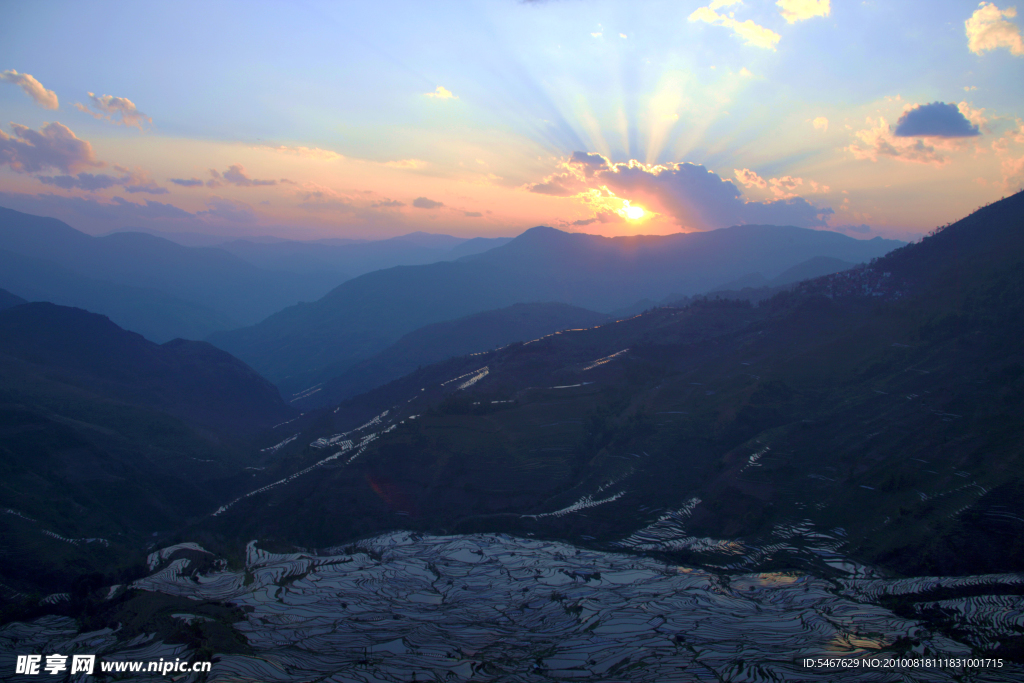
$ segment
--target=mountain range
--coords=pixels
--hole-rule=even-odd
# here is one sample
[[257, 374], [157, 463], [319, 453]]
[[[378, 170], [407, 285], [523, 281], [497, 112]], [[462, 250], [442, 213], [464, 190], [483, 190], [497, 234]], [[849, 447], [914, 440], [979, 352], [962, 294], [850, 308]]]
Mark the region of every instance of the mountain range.
[[753, 271], [771, 278], [812, 258], [827, 257], [859, 263], [881, 256], [904, 243], [880, 238], [860, 241], [832, 232], [775, 226], [739, 226], [702, 233], [612, 238], [565, 232], [546, 227], [531, 228], [507, 244], [454, 261], [381, 270], [346, 281], [317, 301], [289, 307], [250, 327], [216, 333], [208, 337], [209, 341], [246, 361], [289, 394], [299, 393], [339, 375], [391, 345], [403, 335], [426, 325], [518, 303], [559, 302], [608, 313], [645, 299], [659, 300], [674, 292], [683, 296], [705, 292]]
[[121, 326], [160, 343], [178, 337], [201, 340], [213, 332], [251, 325], [289, 305], [315, 300], [353, 275], [398, 265], [427, 263], [472, 254], [506, 242], [505, 238], [464, 238], [418, 233], [377, 241], [322, 240], [311, 243], [285, 240], [243, 240], [192, 235], [189, 241], [207, 246], [185, 246], [172, 241], [173, 235], [120, 230], [98, 237], [89, 236], [60, 221], [0, 208], [0, 286], [30, 300], [54, 302], [108, 315]]
[[237, 499], [188, 533], [287, 539], [298, 545], [329, 546], [397, 527], [438, 533], [505, 532], [655, 553], [669, 561], [736, 571], [804, 569], [820, 574], [856, 571], [857, 562], [899, 575], [943, 575], [1024, 570], [1022, 475], [1024, 471], [1024, 358], [1019, 341], [1024, 327], [1024, 193], [1019, 193], [864, 266], [807, 280], [756, 305], [744, 300], [705, 298], [681, 308], [665, 307], [625, 320], [437, 363], [326, 411], [311, 413], [265, 437], [270, 445], [288, 436], [276, 462], [252, 482], [259, 493]]

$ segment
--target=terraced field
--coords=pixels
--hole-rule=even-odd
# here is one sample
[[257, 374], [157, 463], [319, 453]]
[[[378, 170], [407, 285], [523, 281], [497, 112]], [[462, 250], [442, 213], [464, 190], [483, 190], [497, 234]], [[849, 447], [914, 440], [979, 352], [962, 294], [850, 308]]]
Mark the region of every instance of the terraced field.
[[[940, 601], [964, 636], [958, 640], [883, 607], [884, 599], [943, 589], [968, 588], [1002, 592], [1024, 585], [1021, 575], [896, 580], [854, 577], [830, 581], [799, 573], [721, 574], [630, 555], [600, 552], [563, 544], [501, 535], [425, 536], [399, 531], [362, 542], [358, 548], [330, 548], [317, 553], [273, 554], [250, 542], [244, 568], [234, 572], [215, 562], [207, 573], [194, 574], [190, 566], [203, 551], [193, 543], [167, 548], [150, 556], [153, 573], [131, 587], [146, 594], [175, 596], [200, 605], [216, 601], [240, 607], [246, 616], [234, 625], [248, 643], [249, 654], [219, 654], [208, 681], [542, 681], [562, 679], [604, 681], [832, 681], [838, 672], [803, 667], [803, 658], [840, 658], [863, 666], [842, 669], [843, 681], [1024, 681], [1024, 669], [1006, 660], [1002, 668], [901, 668], [895, 671], [866, 666], [874, 658], [972, 657], [975, 645], [991, 644], [1024, 628], [1024, 596], [1004, 594]], [[152, 635], [123, 640], [111, 629], [79, 634], [72, 620], [47, 616], [34, 622], [9, 625], [0, 630], [0, 668], [13, 661], [13, 649], [97, 653], [107, 661], [189, 657], [189, 648], [164, 642]], [[188, 621], [206, 618], [181, 606], [173, 618]]]

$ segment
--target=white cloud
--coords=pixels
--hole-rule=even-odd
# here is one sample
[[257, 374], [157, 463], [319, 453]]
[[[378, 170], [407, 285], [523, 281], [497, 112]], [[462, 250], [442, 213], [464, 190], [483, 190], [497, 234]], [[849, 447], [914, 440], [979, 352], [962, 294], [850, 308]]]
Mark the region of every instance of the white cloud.
[[434, 92], [425, 93], [425, 96], [438, 99], [459, 99], [453, 93], [442, 86], [439, 85]]
[[830, 0], [779, 0], [775, 3], [781, 10], [781, 14], [786, 21], [790, 24], [820, 16], [822, 17], [829, 16], [830, 12]]
[[285, 146], [269, 147], [269, 149], [281, 153], [314, 159], [329, 160], [341, 159], [342, 155], [332, 151], [314, 147], [313, 148], [301, 146], [296, 147]]
[[152, 119], [139, 111], [134, 103], [130, 99], [106, 95], [98, 96], [90, 92], [89, 96], [93, 106], [97, 111], [93, 111], [81, 103], [76, 103], [75, 106], [78, 110], [91, 115], [95, 118], [106, 120], [118, 125], [133, 127], [143, 130], [143, 122], [152, 123]]
[[412, 158], [407, 159], [384, 162], [383, 165], [388, 167], [412, 170], [423, 168], [428, 165], [426, 161]]
[[817, 117], [813, 119], [812, 124], [815, 129], [820, 131], [827, 132], [829, 122], [826, 117]]
[[45, 88], [38, 80], [31, 75], [17, 72], [16, 70], [7, 70], [0, 73], [0, 81], [12, 83], [21, 87], [24, 92], [36, 102], [41, 108], [55, 110], [58, 108], [58, 98], [54, 92]]
[[982, 2], [979, 7], [965, 23], [966, 34], [970, 51], [979, 55], [986, 51], [1007, 47], [1014, 56], [1024, 56], [1024, 41], [1019, 27], [1006, 19], [1016, 17], [1016, 10], [1013, 6], [1001, 11], [994, 3]]
[[714, 11], [715, 2], [712, 6], [698, 8], [688, 18], [689, 22], [702, 21], [709, 24], [726, 27], [743, 40], [749, 45], [766, 49], [775, 50], [776, 46], [780, 39], [778, 34], [749, 20], [741, 22], [730, 16], [721, 15]]
[[[737, 181], [747, 188], [755, 187], [764, 190], [769, 190], [779, 199], [790, 199], [798, 196], [797, 189], [802, 187], [805, 182], [803, 178], [787, 176], [772, 178], [766, 180], [750, 169], [737, 169], [733, 171]], [[829, 193], [829, 187], [808, 179], [807, 184], [810, 188], [810, 193]]]
[[735, 169], [734, 173], [738, 181], [746, 187], [757, 187], [763, 189], [767, 189], [767, 182], [755, 172], [749, 169]]

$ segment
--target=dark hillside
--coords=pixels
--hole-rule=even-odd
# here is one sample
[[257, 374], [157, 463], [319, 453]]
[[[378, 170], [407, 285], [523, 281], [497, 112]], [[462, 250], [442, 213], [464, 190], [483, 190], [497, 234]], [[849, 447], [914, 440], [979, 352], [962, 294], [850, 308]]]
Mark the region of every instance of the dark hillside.
[[[837, 571], [847, 557], [905, 575], [1024, 571], [1024, 499], [1019, 496], [1024, 469], [1024, 244], [1021, 239], [1022, 195], [1015, 195], [869, 265], [809, 280], [760, 304], [727, 300], [699, 301], [685, 308], [664, 308], [599, 328], [569, 332], [427, 367], [307, 421], [266, 480], [272, 482], [328, 456], [332, 444], [387, 428], [354, 456], [240, 501], [209, 524], [241, 538], [258, 533], [303, 544], [326, 546], [395, 527], [440, 531], [511, 531], [660, 553], [668, 559], [729, 568], [811, 568], [819, 572]], [[266, 515], [268, 507], [293, 510], [294, 518]], [[332, 442], [376, 415], [377, 421]]]

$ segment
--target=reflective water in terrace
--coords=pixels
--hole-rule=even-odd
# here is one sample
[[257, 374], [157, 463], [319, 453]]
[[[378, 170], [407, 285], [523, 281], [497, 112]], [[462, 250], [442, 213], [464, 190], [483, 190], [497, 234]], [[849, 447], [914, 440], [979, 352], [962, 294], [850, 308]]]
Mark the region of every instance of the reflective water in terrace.
[[[361, 542], [362, 551], [351, 554], [332, 548], [317, 554], [272, 554], [248, 545], [247, 572], [221, 571], [190, 579], [187, 558], [174, 559], [173, 547], [151, 556], [156, 572], [133, 585], [137, 588], [201, 600], [225, 600], [253, 610], [236, 627], [245, 635], [256, 656], [224, 655], [214, 664], [211, 681], [541, 681], [557, 679], [652, 681], [722, 681], [835, 680], [838, 671], [805, 669], [800, 662], [805, 657], [869, 658], [891, 656], [884, 648], [904, 637], [918, 644], [905, 656], [963, 657], [1024, 625], [1024, 597], [990, 596], [944, 601], [948, 609], [963, 616], [965, 642], [953, 640], [874, 604], [882, 597], [940, 586], [1022, 584], [1018, 575], [957, 578], [824, 580], [799, 574], [748, 574], [725, 576], [698, 569], [670, 566], [648, 558], [581, 549], [567, 544], [495, 535], [433, 537], [401, 532]], [[109, 630], [77, 635], [72, 621], [50, 617], [28, 624], [12, 624], [0, 630], [0, 666], [16, 652], [97, 652], [108, 660], [186, 657], [186, 649], [143, 638], [123, 643]], [[1010, 663], [996, 671], [843, 669], [843, 681], [1024, 681], [1024, 670]]]

